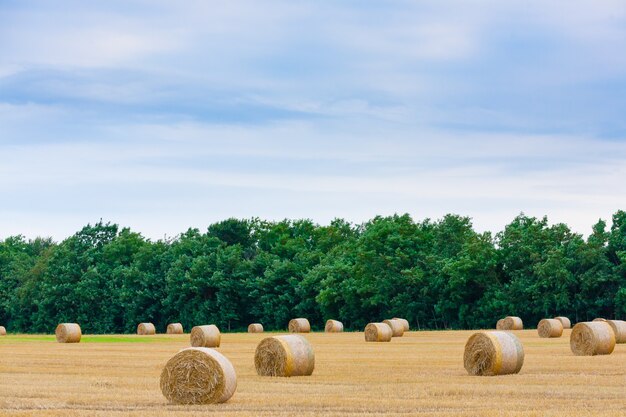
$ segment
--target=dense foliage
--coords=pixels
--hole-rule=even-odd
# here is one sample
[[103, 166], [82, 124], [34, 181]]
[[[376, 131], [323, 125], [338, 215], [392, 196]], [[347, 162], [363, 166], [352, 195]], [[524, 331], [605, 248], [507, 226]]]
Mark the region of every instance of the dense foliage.
[[27, 240], [17, 235], [0, 242], [0, 322], [13, 332], [50, 332], [60, 322], [78, 322], [87, 333], [133, 332], [140, 321], [153, 321], [162, 332], [168, 322], [180, 321], [187, 329], [196, 324], [215, 323], [224, 331], [244, 329], [250, 322], [262, 322], [266, 329], [284, 329], [289, 319], [297, 316], [308, 317], [314, 328], [321, 328], [326, 318], [340, 319], [348, 329], [360, 329], [368, 322], [395, 316], [406, 317], [415, 327], [432, 329], [492, 327], [499, 317], [518, 314], [531, 327], [544, 317], [567, 315], [575, 321], [626, 316], [626, 212], [617, 211], [609, 231], [605, 222], [599, 221], [586, 241], [563, 224], [549, 225], [547, 220], [519, 215], [498, 235], [474, 232], [470, 219], [450, 214], [438, 221], [414, 222], [409, 215], [376, 218], [357, 227], [339, 219], [324, 227], [307, 220], [273, 222], [230, 219], [210, 226], [205, 233], [193, 228], [172, 240], [153, 242], [130, 230], [103, 222], [88, 226], [59, 244], [47, 239]]

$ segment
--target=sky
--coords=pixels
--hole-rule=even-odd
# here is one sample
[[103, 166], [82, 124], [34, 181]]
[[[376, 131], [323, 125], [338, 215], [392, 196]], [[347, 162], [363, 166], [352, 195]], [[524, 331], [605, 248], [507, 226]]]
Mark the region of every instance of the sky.
[[501, 1], [308, 1], [278, 0], [190, 1], [130, 0], [105, 2], [4, 0], [0, 2], [0, 239], [19, 234], [32, 238], [45, 235], [61, 241], [89, 223], [109, 220], [156, 240], [231, 217], [275, 220], [308, 218], [323, 225], [338, 217], [358, 224], [378, 215], [409, 213], [415, 220], [442, 218], [447, 212], [471, 217], [476, 230], [498, 232], [519, 213], [549, 218], [550, 223], [566, 222], [574, 231], [587, 235], [600, 217], [609, 221], [615, 211], [626, 208], [626, 2], [609, 0]]

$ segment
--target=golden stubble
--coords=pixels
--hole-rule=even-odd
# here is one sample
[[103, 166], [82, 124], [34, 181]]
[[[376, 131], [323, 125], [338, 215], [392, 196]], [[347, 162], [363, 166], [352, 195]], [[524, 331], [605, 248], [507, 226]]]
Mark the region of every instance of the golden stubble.
[[159, 387], [159, 377], [167, 361], [181, 349], [189, 346], [189, 335], [159, 335], [159, 340], [142, 343], [93, 343], [61, 344], [21, 335], [0, 338], [0, 416], [189, 416], [201, 414], [232, 416], [356, 416], [360, 415], [487, 416], [546, 416], [550, 417], [589, 416], [622, 417], [626, 406], [626, 345], [617, 345], [613, 354], [589, 357], [573, 356], [569, 346], [570, 330], [565, 330], [561, 338], [543, 339], [534, 330], [514, 331], [524, 345], [525, 356], [524, 365], [519, 374], [489, 377], [471, 377], [463, 367], [464, 346], [473, 331], [409, 332], [387, 343], [365, 343], [363, 333], [313, 333], [306, 335], [315, 350], [315, 370], [312, 376], [285, 378], [259, 377], [254, 366], [255, 347], [267, 334], [223, 334], [220, 351], [232, 362], [237, 373], [237, 391], [226, 404], [201, 406], [177, 406], [168, 404]]

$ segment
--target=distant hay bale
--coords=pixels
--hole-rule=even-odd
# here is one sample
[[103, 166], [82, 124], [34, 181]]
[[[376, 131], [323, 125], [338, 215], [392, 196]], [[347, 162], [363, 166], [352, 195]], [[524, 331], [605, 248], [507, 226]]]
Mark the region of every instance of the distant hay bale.
[[215, 348], [220, 346], [221, 338], [221, 334], [217, 326], [210, 324], [212, 325], [206, 325], [196, 326], [192, 328], [190, 336], [191, 347], [198, 347]]
[[311, 328], [308, 319], [304, 318], [297, 318], [290, 320], [290, 321], [288, 325], [288, 329], [290, 333], [309, 333]]
[[282, 377], [301, 376], [307, 376], [313, 374], [315, 363], [315, 357], [313, 349], [307, 339], [299, 335], [285, 335], [279, 336], [268, 337], [262, 340], [258, 345], [255, 352], [254, 361], [257, 374], [261, 376], [278, 376]]
[[496, 330], [504, 330], [504, 319], [499, 319], [497, 322], [496, 326]]
[[166, 334], [183, 334], [184, 332], [183, 327], [181, 323], [171, 323], [167, 325]]
[[410, 326], [409, 321], [403, 318], [400, 318], [394, 317], [393, 320], [397, 320], [401, 322], [403, 325], [405, 333], [406, 332], [410, 330]]
[[500, 330], [523, 330], [523, 324], [522, 319], [516, 316], [508, 316], [503, 319], [502, 325], [502, 329]]
[[595, 321], [593, 322], [581, 322], [576, 324], [573, 328], [570, 337], [570, 345], [572, 352], [576, 355], [583, 355], [587, 356], [611, 354], [615, 346], [615, 333], [609, 324], [605, 322]]
[[329, 333], [342, 332], [343, 332], [343, 324], [339, 321], [330, 319], [326, 321], [325, 328], [325, 332]]
[[263, 325], [259, 323], [253, 323], [248, 326], [248, 333], [263, 333], [264, 331]]
[[557, 338], [562, 336], [563, 330], [563, 326], [560, 320], [554, 319], [542, 319], [538, 324], [537, 328], [539, 337], [544, 338]]
[[555, 317], [555, 319], [560, 321], [564, 329], [570, 329], [571, 327], [571, 323], [570, 319], [564, 316], [559, 316]]
[[389, 320], [384, 320], [383, 323], [387, 324], [392, 330], [392, 337], [402, 337], [404, 333], [404, 326], [402, 322], [398, 320], [391, 319], [391, 320], [387, 319]]
[[468, 340], [465, 346], [464, 357], [464, 366], [470, 375], [481, 376], [490, 376], [497, 375], [514, 374], [519, 372], [523, 365], [524, 359], [524, 352], [522, 344], [514, 334], [504, 331], [485, 331], [473, 334]]
[[391, 342], [393, 332], [391, 327], [385, 323], [370, 323], [365, 327], [364, 334], [366, 342]]
[[0, 336], [4, 336], [8, 333], [6, 333], [6, 328], [4, 326], [0, 326]]
[[181, 350], [168, 361], [161, 374], [160, 385], [163, 395], [173, 404], [201, 404], [222, 403], [229, 400], [235, 392], [237, 384], [237, 377], [232, 363], [220, 353], [212, 349], [197, 347], [192, 347]]
[[595, 322], [606, 322], [607, 320], [603, 318], [596, 318], [592, 321]]
[[140, 323], [137, 328], [137, 334], [140, 335], [155, 335], [156, 333], [156, 329], [153, 323]]
[[620, 320], [606, 320], [613, 330], [615, 334], [616, 343], [621, 344], [626, 343], [626, 321]]
[[81, 339], [82, 335], [81, 329], [79, 325], [75, 323], [62, 323], [57, 326], [55, 330], [55, 334], [57, 342], [62, 343], [79, 343]]

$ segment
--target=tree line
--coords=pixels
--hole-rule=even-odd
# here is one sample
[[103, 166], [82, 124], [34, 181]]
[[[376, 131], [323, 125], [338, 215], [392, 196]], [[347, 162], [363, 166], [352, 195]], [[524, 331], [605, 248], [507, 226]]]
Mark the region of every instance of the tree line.
[[407, 318], [413, 327], [423, 329], [460, 329], [493, 327], [497, 319], [507, 315], [519, 315], [528, 326], [534, 326], [541, 318], [564, 314], [575, 322], [600, 318], [626, 317], [626, 212], [615, 212], [610, 228], [600, 219], [586, 240], [563, 224], [549, 225], [547, 219], [519, 215], [498, 234], [476, 233], [469, 218], [450, 214], [437, 221], [427, 219], [417, 223], [408, 214], [375, 218], [359, 226], [337, 219], [324, 227], [307, 220], [266, 221], [230, 219], [210, 225], [205, 232], [192, 228], [173, 239], [152, 241], [129, 229], [101, 221], [58, 243], [48, 238], [26, 239], [19, 235], [0, 240], [0, 323], [13, 332], [51, 332], [59, 322], [78, 322], [86, 333], [134, 333], [138, 322], [152, 321], [161, 332], [169, 322], [181, 322], [186, 329], [199, 324], [216, 323], [222, 331], [245, 329], [250, 322], [261, 322], [267, 330], [284, 330], [291, 317], [307, 317], [314, 328], [320, 329], [328, 318], [341, 320], [347, 329], [362, 329], [367, 323], [395, 316]]

